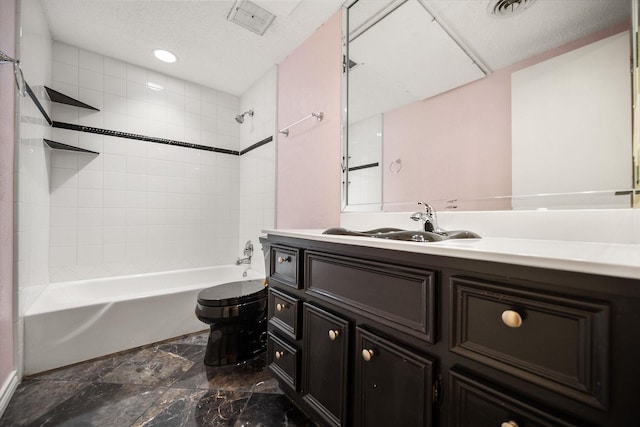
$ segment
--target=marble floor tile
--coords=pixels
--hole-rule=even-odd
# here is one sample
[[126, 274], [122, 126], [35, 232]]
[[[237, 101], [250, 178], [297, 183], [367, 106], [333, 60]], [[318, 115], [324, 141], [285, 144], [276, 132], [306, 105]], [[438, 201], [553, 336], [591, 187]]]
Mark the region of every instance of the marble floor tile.
[[43, 426], [123, 427], [162, 426], [197, 426], [201, 427], [218, 426], [314, 426], [286, 397], [267, 369], [264, 354], [243, 363], [217, 367], [206, 366], [203, 362], [208, 335], [207, 331], [159, 343], [43, 373], [23, 380], [0, 419], [0, 427]]
[[167, 391], [163, 388], [126, 384], [92, 383], [57, 405], [53, 410], [32, 421], [28, 426], [129, 426], [136, 420], [157, 400]]
[[196, 363], [184, 374], [182, 378], [175, 383], [176, 387], [222, 390], [253, 391], [257, 384], [267, 382], [271, 377], [266, 368], [264, 354], [254, 359], [234, 365], [222, 366], [219, 367], [207, 366], [201, 363]]
[[14, 395], [0, 420], [0, 426], [5, 427], [26, 426], [48, 414], [58, 406], [71, 397], [81, 389], [86, 387], [90, 384], [79, 382], [55, 381], [43, 381], [35, 379], [29, 379], [22, 382], [18, 387]]
[[285, 395], [281, 394], [268, 394], [254, 393], [236, 422], [235, 427], [249, 427], [253, 426], [258, 427], [313, 427], [314, 425], [302, 412], [297, 409]]
[[279, 386], [278, 381], [274, 378], [266, 379], [268, 380], [257, 382], [251, 392], [256, 393], [282, 394], [283, 393]]
[[172, 341], [178, 344], [186, 344], [199, 345], [206, 346], [208, 340], [209, 332], [209, 328], [200, 332], [183, 337]]
[[202, 364], [206, 351], [206, 345], [197, 345], [182, 343], [163, 343], [165, 344], [158, 345], [156, 349], [163, 352], [170, 353], [183, 358], [191, 361], [195, 363]]
[[98, 380], [108, 374], [124, 362], [131, 357], [131, 352], [119, 353], [112, 356], [105, 357], [65, 367], [50, 371], [37, 375], [37, 378], [41, 380], [61, 380], [86, 381], [88, 382]]
[[155, 348], [147, 348], [134, 354], [123, 363], [101, 378], [100, 381], [105, 382], [125, 384], [133, 384], [163, 386], [170, 386], [179, 379], [196, 363], [179, 355], [178, 355]]
[[133, 426], [140, 427], [160, 426], [165, 427], [193, 427], [234, 426], [251, 395], [250, 393], [229, 391], [210, 390], [212, 391], [173, 388], [164, 395], [162, 399], [145, 413]]

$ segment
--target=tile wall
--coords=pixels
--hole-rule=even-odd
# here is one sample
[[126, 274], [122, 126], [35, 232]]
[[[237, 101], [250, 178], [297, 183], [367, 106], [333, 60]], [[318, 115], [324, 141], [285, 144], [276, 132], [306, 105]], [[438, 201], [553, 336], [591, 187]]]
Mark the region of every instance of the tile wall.
[[[50, 137], [51, 128], [30, 97], [19, 97], [19, 113], [18, 136], [15, 149], [14, 184], [14, 243], [14, 280], [19, 302], [17, 321], [16, 357], [17, 369], [21, 377], [24, 348], [23, 343], [23, 314], [49, 283], [49, 209], [50, 203], [48, 171], [51, 165], [50, 153], [41, 140]], [[51, 106], [46, 97], [44, 86], [51, 83], [52, 40], [39, 2], [20, 2], [18, 21], [20, 25], [19, 55], [24, 76], [46, 113], [51, 114]]]
[[264, 272], [264, 260], [261, 246], [259, 242], [259, 236], [263, 235], [262, 230], [275, 227], [276, 161], [276, 141], [277, 137], [276, 120], [277, 66], [274, 66], [241, 96], [241, 113], [250, 109], [254, 111], [253, 117], [245, 116], [245, 121], [240, 127], [240, 139], [241, 151], [258, 142], [273, 136], [273, 140], [240, 156], [240, 214], [239, 223], [240, 251], [244, 246], [246, 241], [251, 240], [254, 246], [254, 255], [251, 268], [257, 271]]
[[[240, 156], [63, 129], [53, 127], [52, 140], [101, 153], [96, 155], [55, 150], [51, 158], [51, 183], [50, 273], [52, 282], [233, 263], [238, 255]], [[53, 43], [53, 89], [98, 108], [99, 112], [54, 103], [53, 121], [168, 139], [239, 151], [239, 126], [234, 119], [241, 106], [238, 97], [161, 74], [58, 42]], [[162, 86], [162, 90], [150, 89], [148, 83]]]
[[[0, 416], [1, 418], [18, 383], [15, 354], [19, 344], [16, 339], [19, 325], [16, 321], [18, 317], [17, 294], [14, 288], [14, 215], [14, 153], [17, 130], [15, 125], [18, 109], [15, 101], [17, 96], [12, 64], [6, 63], [0, 66], [0, 233]], [[16, 42], [16, 28], [17, 4], [16, 0], [0, 1], [0, 49], [6, 54], [12, 57], [17, 57]]]

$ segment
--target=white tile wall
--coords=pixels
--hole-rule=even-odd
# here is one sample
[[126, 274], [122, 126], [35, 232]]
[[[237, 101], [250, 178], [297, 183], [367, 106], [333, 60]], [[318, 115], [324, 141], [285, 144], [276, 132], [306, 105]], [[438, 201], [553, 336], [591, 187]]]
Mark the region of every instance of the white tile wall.
[[348, 201], [349, 205], [381, 203], [382, 194], [381, 187], [382, 149], [382, 115], [379, 114], [349, 125], [349, 168], [379, 162], [379, 167], [356, 170], [349, 173]]
[[241, 113], [250, 109], [254, 110], [254, 117], [245, 116], [245, 122], [240, 126], [240, 139], [241, 147], [246, 148], [272, 135], [275, 140], [240, 156], [240, 236], [239, 247], [241, 251], [246, 241], [251, 240], [254, 245], [254, 255], [251, 268], [257, 271], [264, 272], [264, 266], [262, 250], [258, 239], [263, 234], [261, 230], [275, 227], [276, 160], [276, 114], [277, 68], [274, 66], [249, 89], [241, 98], [240, 107]]
[[[14, 228], [15, 232], [14, 241], [15, 280], [19, 303], [17, 320], [16, 361], [18, 376], [21, 376], [24, 350], [23, 341], [23, 315], [26, 310], [41, 293], [49, 282], [48, 262], [49, 258], [49, 215], [50, 203], [48, 170], [51, 166], [51, 157], [41, 138], [50, 138], [50, 127], [29, 97], [19, 97], [19, 114], [18, 138], [15, 150], [15, 172]], [[51, 106], [45, 93], [44, 86], [50, 84], [52, 72], [51, 66], [52, 44], [45, 17], [39, 2], [21, 2], [19, 17], [28, 16], [29, 20], [22, 21], [19, 42], [19, 55], [24, 75], [29, 84], [46, 111], [51, 112]]]
[[[100, 152], [96, 155], [59, 151], [52, 152], [51, 185], [50, 273], [51, 282], [231, 263], [238, 257], [239, 222], [240, 160], [238, 156], [59, 129], [53, 129], [52, 140]], [[55, 42], [53, 46], [53, 88], [101, 110], [97, 112], [54, 104], [53, 120], [236, 150], [240, 150], [239, 128], [234, 119], [241, 106], [237, 97], [64, 44]], [[161, 92], [147, 88], [147, 81], [162, 86]]]

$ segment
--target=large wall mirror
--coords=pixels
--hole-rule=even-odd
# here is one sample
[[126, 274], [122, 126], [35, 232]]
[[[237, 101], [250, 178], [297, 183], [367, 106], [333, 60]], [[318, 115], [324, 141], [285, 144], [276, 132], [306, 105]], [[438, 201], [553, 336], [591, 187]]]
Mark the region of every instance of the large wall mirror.
[[632, 44], [637, 18], [631, 20], [631, 0], [490, 0], [356, 0], [345, 4], [343, 40], [345, 61], [343, 172], [343, 207], [345, 211], [366, 210], [402, 211], [414, 209], [417, 201], [428, 201], [438, 209], [475, 210], [602, 208], [638, 206], [640, 185], [638, 175], [638, 143], [632, 142], [632, 99], [637, 89], [630, 72]]

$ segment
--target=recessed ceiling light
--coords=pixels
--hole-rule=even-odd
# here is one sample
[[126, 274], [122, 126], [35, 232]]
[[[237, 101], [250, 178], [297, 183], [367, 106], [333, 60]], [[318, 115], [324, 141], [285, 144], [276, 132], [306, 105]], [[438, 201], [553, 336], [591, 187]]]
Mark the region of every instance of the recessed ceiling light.
[[171, 63], [176, 62], [177, 58], [174, 54], [166, 50], [162, 49], [155, 49], [154, 52], [155, 57], [160, 60], [164, 62]]

